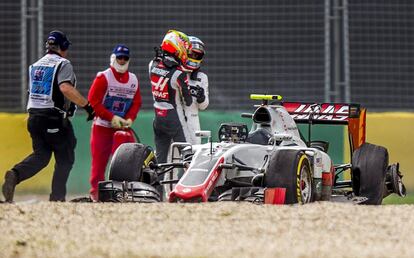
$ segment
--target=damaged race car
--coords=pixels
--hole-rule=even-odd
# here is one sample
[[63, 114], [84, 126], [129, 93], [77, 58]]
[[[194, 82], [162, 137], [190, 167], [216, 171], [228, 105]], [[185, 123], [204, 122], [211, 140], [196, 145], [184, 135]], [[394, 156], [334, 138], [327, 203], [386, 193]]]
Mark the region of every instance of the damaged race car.
[[[152, 147], [138, 143], [125, 143], [118, 148], [111, 161], [108, 181], [99, 182], [99, 200], [103, 202], [158, 202], [166, 200], [170, 202], [243, 201], [271, 204], [303, 204], [318, 201], [342, 201], [363, 204], [379, 205], [386, 196], [393, 193], [403, 197], [406, 193], [398, 163], [389, 165], [387, 148], [365, 142], [366, 109], [357, 104], [282, 102], [282, 97], [278, 95], [264, 95], [252, 94], [249, 98], [261, 101], [253, 113], [243, 113], [242, 117], [252, 120], [251, 130], [243, 123], [222, 123], [218, 132], [218, 142], [212, 142], [211, 131], [198, 131], [197, 135], [208, 139], [206, 144], [192, 145], [188, 143], [173, 143], [170, 149], [171, 157], [168, 163], [158, 164]], [[312, 140], [312, 128], [314, 124], [345, 125], [348, 131], [351, 156], [350, 163], [334, 164], [328, 153], [329, 142]], [[299, 130], [297, 124], [307, 124], [307, 140]], [[345, 173], [349, 173], [348, 180], [343, 179]]]

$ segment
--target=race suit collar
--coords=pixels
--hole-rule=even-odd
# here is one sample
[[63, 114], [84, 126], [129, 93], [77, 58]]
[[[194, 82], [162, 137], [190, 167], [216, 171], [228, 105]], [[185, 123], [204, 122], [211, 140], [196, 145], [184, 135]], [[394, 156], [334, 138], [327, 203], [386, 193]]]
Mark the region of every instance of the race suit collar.
[[173, 67], [178, 66], [179, 64], [175, 59], [174, 57], [169, 56], [165, 56], [162, 60], [162, 61], [166, 66], [170, 68]]

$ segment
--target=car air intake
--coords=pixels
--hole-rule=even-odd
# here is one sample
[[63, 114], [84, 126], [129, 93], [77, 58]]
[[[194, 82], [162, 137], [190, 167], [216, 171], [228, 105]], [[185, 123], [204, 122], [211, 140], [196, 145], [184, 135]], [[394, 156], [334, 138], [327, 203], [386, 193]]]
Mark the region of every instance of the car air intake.
[[270, 123], [271, 121], [271, 116], [268, 110], [264, 107], [260, 107], [254, 112], [253, 117], [253, 121], [256, 123], [262, 124], [265, 123]]

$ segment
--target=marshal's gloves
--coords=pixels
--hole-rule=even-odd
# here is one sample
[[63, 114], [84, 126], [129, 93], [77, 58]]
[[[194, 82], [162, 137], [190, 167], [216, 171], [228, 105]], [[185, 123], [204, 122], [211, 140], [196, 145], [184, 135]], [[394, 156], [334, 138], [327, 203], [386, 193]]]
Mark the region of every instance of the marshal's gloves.
[[72, 102], [71, 101], [70, 106], [69, 108], [66, 112], [67, 117], [73, 117], [77, 108], [75, 104]]
[[126, 119], [123, 127], [126, 128], [131, 128], [133, 122], [132, 119], [128, 118], [129, 119]]
[[95, 112], [89, 102], [88, 101], [87, 105], [86, 105], [83, 107], [88, 114], [87, 121], [93, 120], [95, 116]]
[[127, 122], [126, 120], [116, 115], [114, 115], [111, 121], [111, 126], [116, 129], [119, 129], [123, 127]]

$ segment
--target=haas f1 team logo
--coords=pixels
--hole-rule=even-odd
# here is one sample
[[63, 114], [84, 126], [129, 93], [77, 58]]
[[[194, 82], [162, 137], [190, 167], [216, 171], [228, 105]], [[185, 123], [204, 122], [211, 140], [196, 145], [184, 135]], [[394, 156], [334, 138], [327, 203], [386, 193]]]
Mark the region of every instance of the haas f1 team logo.
[[162, 99], [167, 100], [169, 99], [168, 88], [169, 87], [166, 87], [169, 80], [169, 78], [165, 77], [152, 76], [151, 81], [152, 89], [152, 93], [155, 99]]
[[317, 120], [330, 121], [347, 121], [349, 117], [349, 105], [339, 104], [322, 104], [317, 107], [313, 107], [312, 104], [296, 103], [284, 103], [283, 105], [295, 120], [305, 120], [309, 119], [310, 114], [313, 113], [313, 119]]

